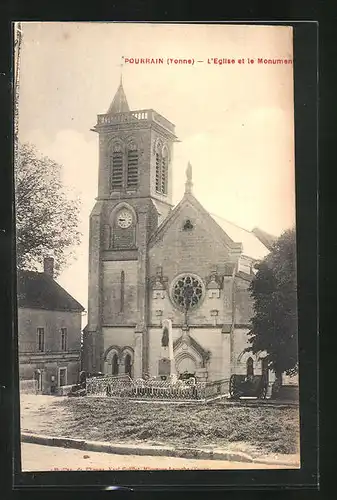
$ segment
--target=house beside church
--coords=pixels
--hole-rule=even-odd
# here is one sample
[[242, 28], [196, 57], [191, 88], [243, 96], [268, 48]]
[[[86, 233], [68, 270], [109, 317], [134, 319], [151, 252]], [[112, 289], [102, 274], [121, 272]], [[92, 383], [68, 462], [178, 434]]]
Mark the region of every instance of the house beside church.
[[46, 258], [44, 262], [44, 272], [26, 271], [18, 271], [17, 285], [18, 307], [18, 340], [20, 381], [27, 381], [36, 380], [37, 391], [44, 394], [56, 393], [60, 387], [77, 383], [79, 378], [80, 366], [81, 326], [81, 315], [84, 310], [83, 306], [78, 302], [63, 288], [54, 279], [54, 262], [52, 258]]
[[248, 327], [252, 312], [252, 301], [248, 289], [254, 273], [254, 263], [269, 254], [272, 237], [261, 231], [248, 231], [207, 212], [193, 193], [192, 165], [187, 166], [184, 196], [174, 208], [172, 201], [172, 174], [173, 146], [177, 140], [174, 124], [152, 109], [130, 110], [121, 80], [116, 94], [106, 114], [98, 115], [97, 123], [93, 129], [99, 136], [99, 168], [98, 195], [90, 217], [89, 280], [88, 323], [84, 335], [85, 371], [112, 374], [129, 373], [133, 378], [148, 375], [159, 375], [163, 364], [161, 357], [162, 324], [165, 319], [171, 320], [175, 363], [178, 374], [185, 372], [193, 373], [201, 380], [228, 379], [231, 374], [260, 374], [265, 368], [260, 357], [245, 352], [248, 342]]

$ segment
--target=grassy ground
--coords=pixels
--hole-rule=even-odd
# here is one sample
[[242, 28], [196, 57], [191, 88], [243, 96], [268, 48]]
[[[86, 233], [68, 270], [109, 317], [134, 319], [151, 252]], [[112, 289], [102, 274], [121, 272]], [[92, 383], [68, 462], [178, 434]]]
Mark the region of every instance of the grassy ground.
[[107, 398], [63, 398], [35, 396], [21, 398], [21, 422], [22, 430], [47, 434], [55, 436], [71, 437], [108, 442], [160, 444], [202, 448], [227, 447], [241, 449], [254, 454], [294, 454], [298, 452], [299, 431], [298, 408], [258, 406], [230, 405], [220, 402], [207, 405], [198, 404], [192, 405], [182, 405], [147, 403], [137, 403], [125, 400], [117, 401]]

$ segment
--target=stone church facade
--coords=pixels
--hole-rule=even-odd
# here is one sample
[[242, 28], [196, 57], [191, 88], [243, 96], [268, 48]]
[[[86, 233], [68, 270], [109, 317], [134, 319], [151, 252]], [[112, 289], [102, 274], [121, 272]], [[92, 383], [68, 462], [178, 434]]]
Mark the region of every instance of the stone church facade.
[[89, 284], [88, 323], [84, 338], [84, 370], [116, 374], [127, 373], [136, 378], [148, 375], [161, 375], [161, 343], [164, 319], [169, 319], [172, 323], [174, 357], [177, 373], [192, 372], [202, 380], [228, 379], [231, 374], [261, 373], [262, 363], [258, 356], [245, 353], [249, 320], [252, 314], [252, 303], [248, 289], [253, 273], [254, 262], [264, 257], [269, 251], [264, 239], [258, 237], [258, 232], [244, 230], [225, 220], [209, 214], [193, 195], [192, 168], [189, 164], [186, 171], [185, 194], [176, 207], [172, 206], [172, 172], [173, 146], [177, 139], [174, 125], [152, 109], [130, 111], [121, 82], [107, 113], [99, 116], [93, 130], [99, 134], [99, 170], [98, 193], [90, 218]]

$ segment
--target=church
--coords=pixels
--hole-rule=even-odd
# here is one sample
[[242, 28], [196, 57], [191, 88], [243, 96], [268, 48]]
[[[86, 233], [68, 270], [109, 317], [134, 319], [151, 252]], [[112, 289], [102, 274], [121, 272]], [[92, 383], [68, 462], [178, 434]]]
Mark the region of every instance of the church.
[[253, 310], [249, 289], [254, 272], [254, 263], [268, 255], [274, 238], [257, 228], [249, 232], [226, 220], [208, 213], [194, 196], [192, 166], [188, 164], [186, 170], [185, 194], [177, 205], [172, 206], [172, 168], [174, 143], [178, 141], [173, 123], [152, 109], [130, 110], [121, 79], [119, 87], [106, 114], [98, 115], [96, 124], [93, 129], [99, 135], [99, 164], [98, 195], [90, 217], [88, 323], [84, 333], [84, 369], [90, 373], [127, 374], [134, 378], [161, 375], [163, 364], [161, 347], [163, 322], [170, 320], [172, 328], [174, 364], [177, 374], [192, 373], [201, 381], [228, 379], [233, 374], [261, 374], [264, 362], [259, 357], [247, 352], [249, 323]]

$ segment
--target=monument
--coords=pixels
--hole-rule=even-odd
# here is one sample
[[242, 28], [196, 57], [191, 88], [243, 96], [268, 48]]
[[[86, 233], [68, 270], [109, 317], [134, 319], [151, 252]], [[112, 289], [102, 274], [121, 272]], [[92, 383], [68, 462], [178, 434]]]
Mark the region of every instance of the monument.
[[169, 319], [165, 319], [162, 324], [161, 352], [161, 357], [160, 355], [158, 370], [159, 375], [164, 379], [171, 378], [176, 376], [176, 370], [174, 357], [173, 350], [172, 325], [172, 321]]

